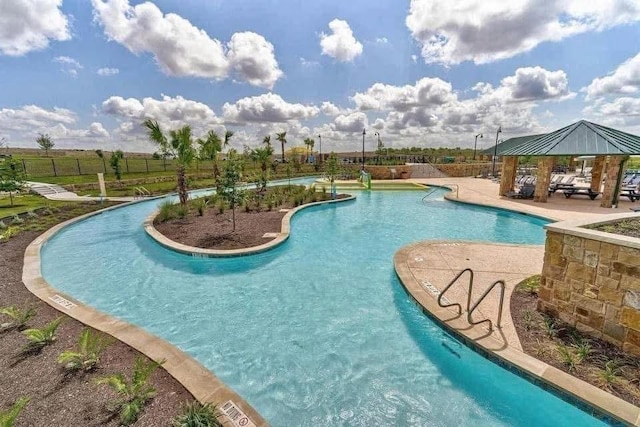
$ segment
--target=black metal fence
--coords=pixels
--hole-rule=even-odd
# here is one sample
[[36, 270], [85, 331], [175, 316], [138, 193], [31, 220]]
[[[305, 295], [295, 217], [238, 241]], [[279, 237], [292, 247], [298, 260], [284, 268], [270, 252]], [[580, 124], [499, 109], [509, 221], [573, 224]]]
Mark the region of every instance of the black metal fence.
[[[84, 159], [72, 158], [41, 158], [39, 159], [25, 159], [21, 160], [24, 171], [31, 177], [68, 176], [98, 174], [96, 173], [115, 174], [107, 159], [93, 158]], [[121, 169], [122, 173], [144, 173], [153, 172], [170, 171], [174, 169], [174, 160], [170, 159], [163, 160], [159, 160], [139, 158], [124, 158], [121, 162]], [[194, 169], [211, 170], [212, 166], [211, 163], [198, 163]]]

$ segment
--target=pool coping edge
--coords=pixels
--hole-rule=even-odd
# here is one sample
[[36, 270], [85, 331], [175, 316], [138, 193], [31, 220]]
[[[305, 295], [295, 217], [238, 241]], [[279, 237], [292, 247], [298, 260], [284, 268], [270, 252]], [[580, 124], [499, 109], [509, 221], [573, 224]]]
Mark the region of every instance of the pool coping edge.
[[[54, 288], [43, 278], [41, 270], [41, 249], [52, 237], [64, 228], [75, 223], [111, 210], [167, 196], [159, 196], [116, 205], [85, 214], [58, 224], [46, 231], [31, 242], [25, 250], [23, 266], [22, 282], [31, 293], [55, 309], [76, 320], [95, 329], [108, 334], [154, 360], [165, 359], [161, 367], [181, 384], [199, 401], [203, 403], [209, 402], [221, 405], [231, 399], [251, 420], [258, 427], [269, 427], [267, 421], [247, 402], [193, 357], [167, 341], [135, 325], [102, 312]], [[77, 306], [67, 309], [52, 299], [56, 294]]]

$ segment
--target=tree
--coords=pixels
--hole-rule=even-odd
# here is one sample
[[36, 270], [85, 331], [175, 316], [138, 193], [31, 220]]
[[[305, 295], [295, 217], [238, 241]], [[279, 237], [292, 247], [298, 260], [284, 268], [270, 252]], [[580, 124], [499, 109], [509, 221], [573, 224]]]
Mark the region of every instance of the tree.
[[263, 139], [263, 144], [264, 144], [269, 147], [272, 147], [271, 142], [271, 137], [270, 135], [266, 135]]
[[163, 133], [157, 121], [153, 121], [148, 119], [143, 123], [148, 130], [148, 135], [151, 141], [159, 145], [160, 149], [163, 154], [169, 154], [174, 156], [176, 160], [176, 168], [178, 195], [181, 204], [186, 205], [188, 198], [186, 175], [186, 168], [191, 165], [196, 155], [191, 132], [191, 127], [186, 125], [179, 129], [169, 131], [169, 139]]
[[325, 167], [325, 171], [326, 175], [330, 182], [332, 199], [335, 199], [336, 194], [335, 183], [335, 179], [337, 176], [339, 171], [338, 168], [338, 160], [336, 154], [333, 152], [331, 152], [326, 162]]
[[18, 192], [23, 189], [25, 185], [26, 175], [23, 171], [20, 164], [15, 160], [10, 157], [0, 164], [0, 192], [9, 192], [11, 206], [14, 206], [13, 197], [13, 192]]
[[117, 150], [111, 154], [110, 161], [110, 165], [113, 170], [117, 180], [121, 180], [122, 177], [121, 162], [124, 156], [124, 154], [121, 150]]
[[313, 139], [312, 139], [308, 137], [304, 139], [304, 143], [306, 147], [306, 156], [308, 160], [310, 153], [312, 149], [312, 146], [314, 143]]
[[38, 138], [36, 139], [36, 143], [37, 143], [39, 147], [45, 151], [45, 156], [49, 157], [48, 156], [48, 153], [50, 149], [52, 149], [55, 145], [51, 138], [48, 134], [39, 134]]
[[250, 151], [250, 156], [251, 160], [260, 164], [261, 173], [260, 176], [260, 193], [266, 191], [268, 180], [268, 164], [270, 160], [273, 153], [272, 147], [270, 145], [265, 147], [260, 148], [256, 148]]
[[284, 145], [285, 145], [287, 141], [286, 138], [286, 132], [282, 132], [280, 133], [276, 133], [276, 139], [281, 142], [282, 161], [284, 164], [285, 160]]
[[213, 169], [214, 182], [218, 183], [219, 176], [220, 174], [217, 161], [218, 155], [222, 150], [223, 146], [223, 142], [217, 134], [211, 129], [207, 134], [206, 139], [197, 138], [197, 142], [200, 147], [199, 152], [199, 158], [202, 160], [207, 160], [212, 161]]
[[220, 185], [220, 194], [223, 199], [228, 202], [232, 210], [232, 216], [233, 232], [235, 232], [235, 207], [243, 202], [245, 195], [243, 191], [237, 187], [242, 177], [242, 162], [238, 155], [234, 153], [230, 153], [229, 157], [223, 168]]
[[102, 150], [100, 149], [96, 149], [98, 150], [95, 150], [96, 155], [101, 159], [105, 158], [104, 157], [104, 154]]

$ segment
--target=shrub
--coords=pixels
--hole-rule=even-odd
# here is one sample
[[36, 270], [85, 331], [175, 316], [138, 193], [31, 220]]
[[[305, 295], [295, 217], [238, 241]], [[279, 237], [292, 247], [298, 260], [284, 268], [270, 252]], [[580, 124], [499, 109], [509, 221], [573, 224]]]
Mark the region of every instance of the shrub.
[[219, 214], [223, 214], [225, 210], [225, 202], [223, 200], [220, 200], [219, 204], [218, 202], [218, 212]]
[[27, 217], [30, 219], [35, 219], [39, 218], [38, 214], [34, 211], [30, 211], [27, 213]]
[[17, 215], [14, 215], [11, 221], [11, 224], [14, 225], [20, 225], [24, 223], [24, 220]]
[[19, 233], [19, 229], [15, 227], [9, 227], [1, 234], [0, 235], [0, 242], [5, 242]]
[[598, 378], [597, 380], [600, 386], [610, 391], [614, 385], [619, 381], [619, 375], [620, 371], [616, 364], [613, 360], [609, 360], [604, 364], [604, 369], [598, 372]]
[[12, 320], [11, 322], [5, 323], [0, 324], [0, 329], [18, 328], [18, 330], [22, 330], [28, 321], [35, 316], [37, 312], [36, 312], [35, 308], [31, 307], [25, 310], [19, 308], [14, 306], [10, 306], [5, 308], [0, 308], [0, 313], [11, 318]]
[[0, 427], [12, 427], [15, 423], [16, 420], [23, 409], [27, 404], [31, 400], [26, 397], [20, 397], [15, 403], [12, 408], [7, 411], [0, 411]]
[[588, 339], [582, 339], [577, 343], [573, 345], [576, 351], [577, 358], [579, 363], [581, 363], [586, 360], [587, 360], [592, 351], [592, 348]]
[[551, 338], [556, 337], [559, 331], [553, 318], [549, 316], [545, 316], [542, 323], [542, 327], [545, 333]]
[[22, 332], [29, 341], [25, 348], [27, 351], [41, 348], [54, 342], [56, 338], [55, 333], [57, 329], [63, 320], [63, 317], [59, 317], [46, 325], [41, 329], [28, 329]]
[[0, 230], [4, 230], [7, 229], [8, 226], [1, 220], [0, 221]]
[[568, 371], [571, 372], [575, 370], [577, 362], [577, 358], [568, 346], [560, 345], [557, 348], [563, 363], [567, 368]]
[[209, 403], [202, 404], [202, 403], [196, 401], [185, 404], [182, 409], [182, 413], [174, 418], [172, 424], [175, 427], [223, 427], [223, 423], [219, 420], [220, 414], [218, 411], [216, 406]]
[[165, 222], [170, 220], [176, 217], [176, 205], [168, 200], [161, 203], [157, 219], [158, 222]]
[[520, 290], [531, 295], [537, 295], [540, 287], [540, 283], [541, 275], [535, 275], [521, 282], [517, 287]]
[[98, 364], [101, 353], [113, 342], [112, 338], [102, 333], [92, 332], [89, 328], [85, 328], [80, 335], [76, 349], [72, 350], [67, 350], [60, 354], [58, 358], [58, 362], [64, 365], [65, 369], [76, 370], [82, 369], [88, 371], [92, 369]]
[[116, 374], [99, 379], [96, 383], [109, 385], [120, 397], [114, 402], [115, 410], [119, 412], [122, 424], [129, 425], [135, 422], [147, 402], [155, 396], [156, 390], [153, 386], [147, 384], [149, 377], [163, 362], [149, 361], [147, 363], [143, 357], [138, 357], [135, 362], [134, 369], [131, 379], [127, 379], [123, 374]]
[[196, 199], [192, 201], [192, 204], [197, 211], [199, 216], [203, 216], [208, 206], [209, 200], [206, 198], [202, 197], [200, 198], [196, 198]]
[[189, 206], [186, 204], [178, 204], [180, 205], [176, 205], [175, 212], [177, 217], [181, 219], [183, 219], [188, 215], [189, 211]]

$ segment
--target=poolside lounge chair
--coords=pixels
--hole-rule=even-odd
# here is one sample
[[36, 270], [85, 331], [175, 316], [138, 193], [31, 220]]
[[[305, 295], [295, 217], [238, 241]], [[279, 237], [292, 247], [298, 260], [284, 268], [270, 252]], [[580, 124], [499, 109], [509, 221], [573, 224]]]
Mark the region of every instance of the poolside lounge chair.
[[634, 206], [636, 207], [632, 207], [629, 209], [635, 212], [640, 212], [640, 206]]
[[575, 184], [572, 182], [575, 180], [575, 176], [571, 175], [565, 175], [559, 180], [553, 183], [550, 183], [549, 188], [549, 193], [554, 193], [558, 190], [567, 189], [573, 188]]
[[535, 189], [535, 185], [530, 184], [526, 184], [522, 186], [519, 191], [512, 191], [507, 193], [506, 196], [510, 198], [526, 199], [530, 199], [534, 197]]

